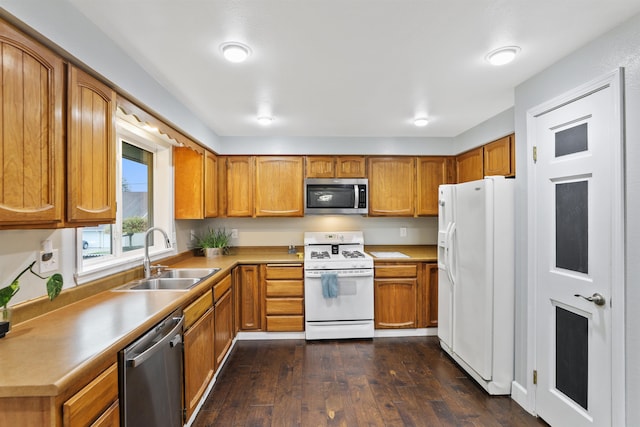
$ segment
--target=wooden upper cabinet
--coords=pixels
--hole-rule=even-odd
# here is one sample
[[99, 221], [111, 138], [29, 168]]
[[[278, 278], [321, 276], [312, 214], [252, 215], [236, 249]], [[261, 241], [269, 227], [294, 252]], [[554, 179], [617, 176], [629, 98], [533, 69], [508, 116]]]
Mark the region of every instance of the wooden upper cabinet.
[[494, 175], [515, 176], [515, 144], [514, 135], [509, 135], [505, 137], [484, 145], [484, 175], [487, 176]]
[[67, 221], [84, 225], [88, 223], [103, 223], [114, 222], [116, 214], [115, 137], [115, 121], [116, 93], [106, 85], [75, 67], [70, 66], [69, 75], [69, 110], [67, 158], [68, 171], [67, 176]]
[[254, 190], [254, 174], [255, 158], [252, 156], [229, 156], [226, 160], [226, 196], [225, 201], [226, 211], [226, 215], [230, 217], [251, 217], [254, 213]]
[[306, 178], [362, 178], [366, 177], [365, 161], [365, 157], [361, 156], [306, 156]]
[[65, 68], [61, 58], [0, 19], [0, 70], [2, 77], [0, 88], [0, 184], [0, 227], [59, 227], [63, 221], [64, 191], [64, 165], [63, 112]]
[[416, 215], [438, 215], [438, 188], [440, 184], [448, 183], [447, 172], [447, 157], [418, 157], [416, 165], [417, 188], [416, 207]]
[[368, 162], [369, 184], [369, 216], [413, 216], [415, 211], [414, 206], [415, 172], [415, 157], [369, 157]]
[[189, 147], [173, 147], [174, 176], [174, 210], [176, 219], [200, 219], [204, 218], [203, 204], [204, 158], [204, 150], [195, 150]]
[[303, 158], [299, 156], [261, 156], [256, 158], [255, 215], [258, 217], [273, 216], [303, 216], [304, 212], [303, 205]]
[[336, 159], [336, 172], [335, 176], [339, 178], [362, 178], [366, 177], [365, 160], [364, 156], [338, 156]]
[[456, 156], [456, 179], [457, 183], [478, 180], [484, 178], [483, 163], [483, 147], [479, 147]]
[[306, 168], [306, 178], [331, 178], [335, 177], [335, 156], [305, 156]]
[[217, 183], [218, 165], [218, 160], [216, 155], [210, 152], [205, 150], [204, 162], [204, 218], [218, 217], [218, 187]]

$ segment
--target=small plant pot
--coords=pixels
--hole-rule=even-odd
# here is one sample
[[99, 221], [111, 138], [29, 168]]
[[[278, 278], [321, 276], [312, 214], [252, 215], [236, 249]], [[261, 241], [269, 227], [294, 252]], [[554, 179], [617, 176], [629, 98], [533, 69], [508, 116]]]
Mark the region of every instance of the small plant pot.
[[0, 308], [0, 338], [2, 338], [10, 331], [11, 327], [11, 322], [10, 324], [11, 319], [12, 309], [10, 308]]
[[207, 258], [211, 258], [221, 256], [223, 253], [222, 248], [204, 248], [203, 250]]

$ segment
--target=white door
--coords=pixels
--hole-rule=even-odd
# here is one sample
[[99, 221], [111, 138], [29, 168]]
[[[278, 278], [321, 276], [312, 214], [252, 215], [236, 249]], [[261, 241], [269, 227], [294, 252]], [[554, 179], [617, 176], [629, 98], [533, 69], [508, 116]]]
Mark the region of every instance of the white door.
[[453, 351], [462, 359], [479, 375], [486, 380], [492, 379], [493, 344], [493, 270], [488, 267], [492, 258], [493, 242], [490, 238], [493, 234], [492, 207], [486, 202], [492, 198], [488, 196], [491, 183], [485, 180], [462, 183], [456, 186], [456, 206], [455, 229], [453, 236], [453, 256], [455, 260], [455, 277], [453, 305], [453, 322], [455, 326], [453, 334]]
[[[546, 105], [539, 114], [530, 114], [528, 124], [529, 142], [538, 153], [528, 189], [533, 192], [532, 222], [535, 257], [535, 367], [537, 371], [536, 412], [552, 426], [589, 426], [606, 427], [612, 425], [612, 282], [621, 279], [621, 257], [622, 168], [619, 108], [619, 87], [614, 78], [613, 88], [611, 81], [573, 94], [573, 98], [559, 99], [555, 105]], [[616, 301], [616, 307], [621, 307], [623, 301]]]
[[453, 293], [454, 279], [452, 273], [450, 241], [451, 237], [454, 215], [454, 202], [453, 198], [455, 190], [455, 185], [439, 185], [439, 192], [438, 237], [438, 324], [437, 333], [442, 345], [447, 351], [451, 352], [452, 341], [453, 321], [452, 317], [453, 309]]

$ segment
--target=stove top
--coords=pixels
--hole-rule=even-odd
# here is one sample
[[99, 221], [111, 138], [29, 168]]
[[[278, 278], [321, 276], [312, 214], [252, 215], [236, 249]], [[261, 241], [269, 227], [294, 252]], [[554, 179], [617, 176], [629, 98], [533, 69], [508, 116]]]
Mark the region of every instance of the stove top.
[[308, 232], [304, 234], [305, 250], [305, 270], [334, 269], [360, 269], [373, 268], [373, 258], [368, 254], [364, 252], [364, 242], [363, 233], [359, 231], [353, 232]]

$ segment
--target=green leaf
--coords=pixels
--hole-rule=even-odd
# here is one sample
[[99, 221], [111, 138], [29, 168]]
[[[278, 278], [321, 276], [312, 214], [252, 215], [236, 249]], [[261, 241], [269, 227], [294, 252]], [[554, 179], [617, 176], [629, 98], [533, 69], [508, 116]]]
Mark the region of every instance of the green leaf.
[[4, 288], [0, 289], [0, 306], [4, 307], [8, 304], [11, 299], [18, 291], [20, 289], [18, 280], [16, 278], [12, 284], [7, 286]]
[[62, 289], [63, 285], [63, 278], [61, 274], [57, 273], [51, 276], [47, 281], [46, 285], [47, 291], [48, 296], [51, 301], [55, 299], [60, 293]]

